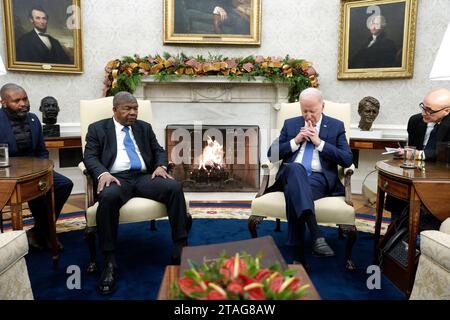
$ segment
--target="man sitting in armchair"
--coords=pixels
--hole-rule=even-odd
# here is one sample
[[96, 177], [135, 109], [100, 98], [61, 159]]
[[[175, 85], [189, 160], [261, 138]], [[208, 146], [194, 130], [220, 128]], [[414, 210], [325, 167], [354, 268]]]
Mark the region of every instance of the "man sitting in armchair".
[[352, 164], [352, 153], [347, 141], [343, 122], [323, 114], [324, 104], [321, 92], [314, 88], [307, 88], [300, 95], [300, 105], [302, 116], [297, 117], [286, 120], [279, 136], [272, 144], [268, 152], [268, 158], [272, 163], [282, 159], [282, 164], [277, 174], [275, 183], [267, 192], [284, 191], [288, 224], [288, 245], [294, 246], [294, 261], [307, 265], [304, 253], [304, 240], [305, 222], [308, 226], [313, 243], [313, 253], [319, 256], [326, 257], [333, 256], [334, 252], [329, 246], [317, 224], [315, 214], [314, 201], [322, 197], [344, 195], [344, 188], [339, 179], [337, 166], [348, 167]]
[[96, 217], [100, 246], [104, 256], [105, 264], [98, 287], [100, 294], [109, 294], [116, 290], [117, 272], [117, 267], [115, 256], [119, 219], [119, 210], [131, 197], [139, 197], [151, 199], [165, 204], [172, 231], [172, 238], [174, 245], [172, 256], [172, 263], [179, 264], [182, 248], [187, 245], [187, 216], [185, 199], [181, 184], [174, 180], [166, 170], [168, 165], [165, 151], [159, 144], [150, 124], [137, 119], [138, 113], [138, 104], [136, 98], [128, 92], [119, 92], [113, 98], [113, 117], [98, 121], [90, 125], [86, 137], [86, 143], [84, 155], [84, 162], [87, 169], [97, 183], [98, 205]]

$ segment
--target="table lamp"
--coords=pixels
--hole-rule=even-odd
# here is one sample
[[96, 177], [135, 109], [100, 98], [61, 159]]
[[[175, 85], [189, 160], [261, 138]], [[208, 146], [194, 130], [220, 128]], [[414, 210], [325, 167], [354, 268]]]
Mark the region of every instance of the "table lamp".
[[449, 23], [435, 59], [429, 78], [432, 80], [450, 80], [450, 23]]
[[1, 56], [0, 54], [0, 76], [3, 75], [7, 74], [6, 73], [6, 70]]

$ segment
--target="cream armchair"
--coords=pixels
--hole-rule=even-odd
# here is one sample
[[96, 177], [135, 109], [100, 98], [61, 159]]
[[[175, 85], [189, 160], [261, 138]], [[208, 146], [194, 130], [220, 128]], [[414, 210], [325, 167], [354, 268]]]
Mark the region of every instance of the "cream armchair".
[[25, 256], [28, 252], [28, 242], [26, 234], [24, 230], [14, 231], [4, 233], [0, 233], [0, 300], [33, 300], [33, 294], [26, 264]]
[[421, 253], [413, 287], [410, 299], [415, 300], [450, 300], [450, 218], [448, 218], [441, 224], [440, 231], [432, 230], [422, 231], [420, 235], [421, 242], [420, 247]]
[[[166, 206], [159, 202], [144, 198], [134, 197], [127, 202], [121, 207], [119, 224], [146, 221], [151, 221], [151, 230], [156, 230], [155, 219], [167, 217]], [[79, 166], [86, 179], [86, 225], [85, 236], [90, 252], [90, 262], [86, 272], [90, 273], [97, 272], [95, 235], [96, 233], [96, 211], [98, 206], [95, 195], [94, 184], [82, 161]], [[112, 117], [113, 97], [107, 97], [94, 100], [80, 100], [80, 121], [82, 144], [83, 152], [85, 145], [85, 140], [88, 128], [90, 124], [99, 120]], [[152, 111], [150, 101], [146, 100], [138, 100], [139, 110], [138, 119], [151, 123], [152, 121]], [[192, 219], [188, 212], [188, 229], [190, 229]], [[186, 198], [186, 207], [189, 211], [189, 202]], [[174, 165], [169, 164], [169, 173]]]
[[[318, 223], [333, 224], [338, 225], [338, 229], [340, 238], [348, 237], [345, 256], [345, 269], [348, 271], [354, 271], [356, 267], [351, 258], [353, 245], [356, 240], [357, 232], [355, 225], [355, 212], [351, 198], [351, 177], [354, 167], [353, 165], [349, 168], [339, 168], [339, 175], [345, 187], [345, 196], [339, 197], [327, 197], [315, 201], [315, 205], [316, 215]], [[280, 231], [280, 219], [286, 219], [286, 213], [285, 198], [283, 192], [277, 192], [265, 193], [267, 189], [274, 183], [276, 174], [279, 168], [280, 162], [273, 164], [271, 163], [262, 165], [263, 173], [263, 177], [260, 189], [252, 203], [251, 207], [252, 213], [248, 220], [248, 228], [253, 238], [257, 237], [256, 225], [260, 223], [267, 217], [275, 218], [277, 223], [275, 231]], [[348, 135], [350, 122], [350, 104], [342, 104], [329, 101], [325, 101], [324, 113], [329, 116], [336, 118], [344, 122], [347, 135], [347, 139], [349, 139]], [[300, 111], [299, 102], [282, 105], [277, 115], [276, 124], [279, 133], [280, 132], [285, 120], [300, 115]]]

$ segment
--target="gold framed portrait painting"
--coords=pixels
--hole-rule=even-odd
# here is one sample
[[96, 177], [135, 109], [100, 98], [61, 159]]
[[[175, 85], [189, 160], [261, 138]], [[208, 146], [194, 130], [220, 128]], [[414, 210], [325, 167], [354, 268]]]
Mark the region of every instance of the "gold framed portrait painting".
[[417, 0], [341, 0], [340, 8], [341, 14], [340, 18], [339, 39], [338, 79], [372, 79], [395, 78], [411, 78], [413, 74], [417, 7]]
[[261, 0], [164, 0], [164, 38], [163, 40], [165, 44], [204, 44], [227, 45], [240, 45], [259, 46], [261, 42]]
[[4, 25], [7, 53], [7, 70], [55, 73], [83, 73], [81, 27], [81, 0], [3, 0]]

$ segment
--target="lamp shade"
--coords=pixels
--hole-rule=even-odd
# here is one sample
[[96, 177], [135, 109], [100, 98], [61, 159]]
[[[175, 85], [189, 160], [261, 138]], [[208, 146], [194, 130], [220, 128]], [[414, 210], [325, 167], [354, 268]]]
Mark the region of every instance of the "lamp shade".
[[450, 22], [446, 31], [437, 54], [430, 74], [430, 80], [450, 80]]
[[0, 57], [0, 75], [4, 75], [6, 74], [6, 70], [4, 65], [3, 62], [1, 55]]

